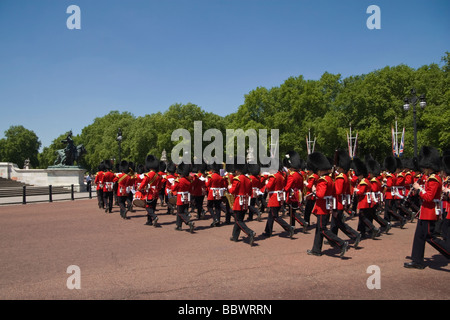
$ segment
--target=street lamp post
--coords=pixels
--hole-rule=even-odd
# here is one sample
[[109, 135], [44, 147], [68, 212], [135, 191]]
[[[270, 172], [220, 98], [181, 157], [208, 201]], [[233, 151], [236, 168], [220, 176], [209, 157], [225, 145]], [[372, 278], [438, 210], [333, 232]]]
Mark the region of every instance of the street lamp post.
[[406, 112], [410, 109], [410, 104], [414, 105], [413, 106], [413, 115], [414, 137], [414, 157], [417, 157], [417, 136], [416, 115], [416, 105], [418, 101], [420, 106], [423, 110], [426, 106], [426, 102], [425, 95], [423, 94], [419, 96], [421, 97], [417, 97], [416, 94], [415, 88], [412, 88], [410, 92], [411, 92], [411, 96], [409, 97], [405, 97], [403, 107]]
[[118, 131], [116, 140], [118, 141], [119, 155], [119, 164], [121, 161], [121, 143], [123, 138], [122, 135], [122, 131], [120, 127], [118, 130]]

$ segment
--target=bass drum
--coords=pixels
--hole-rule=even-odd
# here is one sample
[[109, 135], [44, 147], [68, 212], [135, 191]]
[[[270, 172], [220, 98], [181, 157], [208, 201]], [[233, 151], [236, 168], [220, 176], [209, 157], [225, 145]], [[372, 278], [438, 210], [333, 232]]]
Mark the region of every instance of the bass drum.
[[146, 201], [145, 196], [142, 192], [138, 191], [136, 191], [136, 192], [134, 195], [133, 200], [132, 202], [134, 206], [144, 208], [146, 207]]

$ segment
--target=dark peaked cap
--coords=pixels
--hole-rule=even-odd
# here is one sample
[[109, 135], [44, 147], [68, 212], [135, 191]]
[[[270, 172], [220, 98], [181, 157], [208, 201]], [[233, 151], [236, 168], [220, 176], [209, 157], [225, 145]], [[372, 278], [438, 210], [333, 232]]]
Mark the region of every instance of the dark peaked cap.
[[428, 168], [433, 170], [434, 171], [440, 171], [441, 163], [440, 155], [438, 151], [435, 148], [427, 146], [423, 146], [420, 151], [419, 156], [419, 167], [422, 168]]

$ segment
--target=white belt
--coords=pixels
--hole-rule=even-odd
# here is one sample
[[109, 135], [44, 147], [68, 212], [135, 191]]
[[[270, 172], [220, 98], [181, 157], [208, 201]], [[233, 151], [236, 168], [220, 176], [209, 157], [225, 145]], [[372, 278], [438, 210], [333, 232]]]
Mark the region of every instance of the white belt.
[[278, 191], [269, 191], [269, 195], [274, 194], [272, 193], [277, 193], [277, 200], [280, 201], [285, 201], [286, 199], [285, 192], [281, 190], [276, 190]]
[[336, 198], [332, 196], [326, 196], [323, 198], [326, 202], [326, 209], [329, 210], [336, 209]]

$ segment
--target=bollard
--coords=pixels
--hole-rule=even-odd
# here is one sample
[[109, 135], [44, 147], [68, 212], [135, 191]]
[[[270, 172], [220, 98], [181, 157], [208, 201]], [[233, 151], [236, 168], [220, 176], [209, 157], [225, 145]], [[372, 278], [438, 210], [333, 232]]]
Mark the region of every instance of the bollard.
[[52, 185], [49, 185], [49, 202], [52, 202]]
[[23, 199], [22, 204], [26, 204], [26, 187], [24, 184], [23, 189]]
[[74, 200], [74, 186], [72, 183], [71, 188], [71, 200]]

